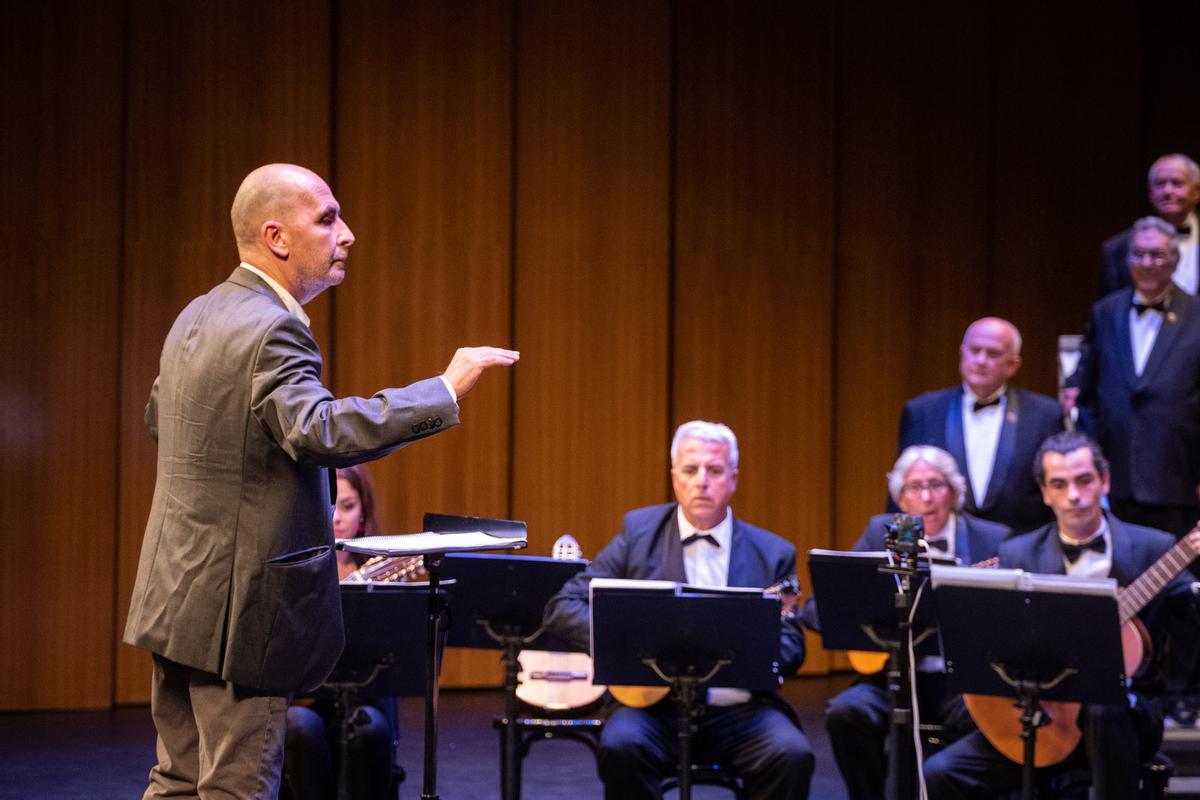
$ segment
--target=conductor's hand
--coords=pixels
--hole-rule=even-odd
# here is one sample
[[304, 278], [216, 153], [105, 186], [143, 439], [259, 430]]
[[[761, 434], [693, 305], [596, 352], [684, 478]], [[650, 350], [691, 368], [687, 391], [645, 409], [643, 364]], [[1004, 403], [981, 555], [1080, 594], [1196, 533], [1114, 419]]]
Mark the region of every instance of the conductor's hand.
[[443, 375], [453, 388], [459, 400], [471, 390], [485, 369], [495, 366], [509, 366], [519, 360], [520, 355], [517, 351], [485, 346], [483, 347], [466, 347], [458, 349]]

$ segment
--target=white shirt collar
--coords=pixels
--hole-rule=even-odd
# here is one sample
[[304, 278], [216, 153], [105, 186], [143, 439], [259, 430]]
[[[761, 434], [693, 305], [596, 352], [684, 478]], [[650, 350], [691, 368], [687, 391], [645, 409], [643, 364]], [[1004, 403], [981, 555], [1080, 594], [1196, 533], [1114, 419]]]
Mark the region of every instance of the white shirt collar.
[[[732, 508], [727, 508], [725, 517], [715, 527], [704, 532], [711, 534], [723, 549], [728, 553], [732, 537]], [[688, 520], [680, 504], [677, 508], [677, 519], [680, 537], [681, 541], [696, 533], [701, 531]]]
[[972, 403], [977, 402], [988, 402], [999, 397], [1003, 400], [1007, 391], [1007, 384], [1003, 385], [995, 392], [986, 397], [978, 397], [965, 381], [962, 385], [964, 396], [964, 405], [968, 402]]
[[273, 278], [260, 269], [242, 260], [239, 266], [253, 273], [263, 279], [268, 285], [280, 298], [288, 309], [302, 321], [306, 327], [311, 327], [311, 322], [309, 317], [304, 311], [299, 302]]

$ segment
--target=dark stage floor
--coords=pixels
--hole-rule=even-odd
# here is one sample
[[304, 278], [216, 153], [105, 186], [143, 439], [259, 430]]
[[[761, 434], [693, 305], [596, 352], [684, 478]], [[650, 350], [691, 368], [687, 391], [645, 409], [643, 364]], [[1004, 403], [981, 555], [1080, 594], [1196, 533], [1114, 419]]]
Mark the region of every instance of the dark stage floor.
[[[0, 713], [0, 800], [136, 800], [144, 789], [146, 774], [154, 759], [154, 732], [147, 707], [96, 712]], [[438, 793], [445, 800], [499, 797], [498, 739], [490, 721], [504, 706], [500, 691], [445, 691], [441, 701]], [[537, 744], [524, 764], [523, 797], [527, 800], [599, 800], [602, 795], [591, 752], [574, 742], [550, 741]], [[817, 770], [810, 796], [815, 800], [841, 800], [846, 794], [825, 740], [822, 719], [825, 699], [850, 682], [849, 675], [830, 678], [806, 678], [789, 681], [784, 692], [796, 708], [817, 753]], [[410, 775], [401, 792], [402, 799], [420, 798], [422, 754], [420, 735], [423, 709], [420, 699], [401, 701], [402, 740], [399, 759]], [[699, 787], [692, 794], [698, 800], [730, 797], [720, 789]]]

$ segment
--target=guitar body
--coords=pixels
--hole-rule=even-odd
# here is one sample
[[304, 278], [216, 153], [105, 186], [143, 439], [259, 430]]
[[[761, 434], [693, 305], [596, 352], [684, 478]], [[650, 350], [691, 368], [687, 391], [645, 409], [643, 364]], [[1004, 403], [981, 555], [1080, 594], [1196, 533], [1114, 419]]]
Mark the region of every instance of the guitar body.
[[860, 674], [867, 675], [876, 674], [885, 668], [889, 657], [886, 652], [870, 651], [852, 651], [846, 651], [851, 667]]
[[1121, 628], [1121, 633], [1123, 660], [1126, 677], [1134, 677], [1140, 675], [1149, 664], [1152, 644], [1149, 632], [1139, 617], [1134, 616], [1124, 623]]
[[[593, 662], [589, 655], [581, 653], [523, 650], [517, 655], [520, 666], [516, 695], [521, 701], [552, 713], [575, 712], [598, 703], [606, 691], [606, 686], [593, 684]], [[559, 560], [573, 560], [582, 558], [582, 551], [577, 541], [568, 534], [564, 534], [553, 544], [552, 557]]]
[[667, 696], [671, 690], [667, 687], [639, 686], [609, 686], [609, 691], [615, 699], [624, 705], [635, 708], [646, 708], [657, 703]]
[[588, 707], [600, 701], [607, 687], [593, 684], [593, 661], [587, 654], [523, 650], [518, 657], [521, 668], [518, 678], [517, 697], [524, 702], [554, 712], [574, 711]]
[[[1016, 764], [1024, 763], [1024, 743], [1022, 738], [1021, 711], [1012, 698], [986, 695], [963, 694], [964, 703], [986, 739], [1000, 752]], [[1041, 705], [1047, 718], [1047, 723], [1037, 729], [1035, 748], [1035, 767], [1043, 767], [1062, 762], [1075, 748], [1083, 736], [1076, 722], [1082, 705], [1071, 702], [1043, 701]]]

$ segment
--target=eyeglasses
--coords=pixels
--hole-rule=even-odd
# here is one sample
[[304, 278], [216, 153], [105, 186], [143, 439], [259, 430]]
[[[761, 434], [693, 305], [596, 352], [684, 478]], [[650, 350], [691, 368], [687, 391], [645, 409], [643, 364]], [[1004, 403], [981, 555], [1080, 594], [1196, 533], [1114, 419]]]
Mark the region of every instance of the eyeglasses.
[[1131, 249], [1129, 253], [1129, 261], [1135, 263], [1140, 263], [1148, 258], [1154, 264], [1163, 264], [1168, 260], [1170, 255], [1167, 251], [1161, 250], [1153, 250]]
[[910, 496], [919, 496], [924, 490], [929, 490], [931, 494], [939, 494], [949, 488], [948, 484], [944, 481], [935, 479], [923, 482], [915, 481], [904, 484], [902, 488], [902, 494]]
[[673, 467], [671, 471], [686, 480], [690, 480], [697, 476], [703, 469], [709, 479], [715, 480], [725, 476], [728, 472], [728, 468], [723, 465], [709, 465], [703, 468], [698, 465], [685, 465], [683, 466]]

